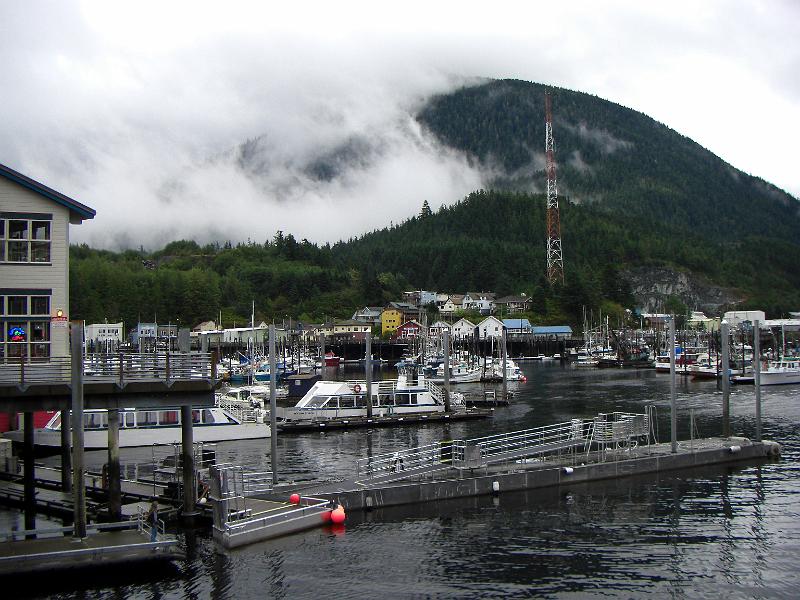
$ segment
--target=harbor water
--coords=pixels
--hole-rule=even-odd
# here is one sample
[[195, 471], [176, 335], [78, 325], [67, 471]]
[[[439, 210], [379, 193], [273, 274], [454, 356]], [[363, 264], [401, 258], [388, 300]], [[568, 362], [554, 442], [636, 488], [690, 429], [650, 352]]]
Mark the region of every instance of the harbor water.
[[[245, 598], [330, 598], [659, 597], [796, 598], [800, 583], [800, 385], [762, 389], [763, 437], [783, 444], [783, 457], [777, 461], [723, 466], [548, 489], [347, 514], [346, 526], [321, 528], [231, 551], [218, 550], [205, 529], [181, 533], [187, 560], [163, 571], [137, 567], [121, 574], [88, 573], [28, 582], [12, 595], [22, 598], [182, 598], [223, 600]], [[355, 459], [449, 439], [474, 437], [594, 416], [601, 412], [643, 412], [646, 405], [656, 406], [659, 441], [669, 441], [669, 376], [652, 371], [579, 369], [553, 361], [522, 364], [528, 382], [508, 384], [515, 394], [511, 406], [498, 408], [493, 419], [407, 427], [283, 435], [278, 437], [279, 471], [284, 481], [336, 480], [354, 475]], [[720, 435], [722, 397], [713, 381], [694, 382], [678, 377], [679, 439], [689, 445], [691, 413], [695, 424], [694, 437]], [[217, 460], [270, 470], [269, 440], [217, 444]], [[754, 436], [755, 394], [753, 387], [733, 387], [731, 398], [733, 435]], [[151, 449], [122, 450], [125, 469], [146, 471], [154, 459]], [[18, 512], [0, 512], [0, 528], [22, 527]], [[106, 457], [104, 452], [88, 452], [87, 468], [99, 470]], [[474, 384], [458, 388], [476, 394], [482, 387]]]

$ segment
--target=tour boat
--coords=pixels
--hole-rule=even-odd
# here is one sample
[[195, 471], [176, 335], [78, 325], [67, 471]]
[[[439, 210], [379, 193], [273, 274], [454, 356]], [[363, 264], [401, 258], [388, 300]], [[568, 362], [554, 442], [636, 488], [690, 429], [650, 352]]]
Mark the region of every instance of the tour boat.
[[[366, 381], [317, 381], [295, 406], [286, 408], [278, 407], [276, 416], [280, 422], [288, 423], [332, 419], [367, 417]], [[382, 380], [372, 384], [372, 416], [379, 417], [414, 415], [429, 413], [444, 413], [444, 389], [421, 376], [416, 381], [412, 381], [408, 373], [402, 371], [397, 380]], [[451, 392], [450, 396], [453, 407], [463, 409], [463, 395]]]
[[[225, 408], [221, 405], [211, 408], [192, 410], [194, 442], [218, 442], [248, 439], [270, 438], [270, 427], [264, 411], [238, 409], [234, 405]], [[133, 447], [181, 443], [182, 435], [180, 409], [119, 409], [119, 447]], [[103, 409], [84, 410], [84, 449], [104, 449], [108, 447], [108, 412]], [[57, 412], [43, 428], [34, 430], [34, 444], [38, 446], [61, 447], [61, 414]], [[19, 443], [23, 443], [24, 433], [21, 429], [4, 433], [3, 436]]]

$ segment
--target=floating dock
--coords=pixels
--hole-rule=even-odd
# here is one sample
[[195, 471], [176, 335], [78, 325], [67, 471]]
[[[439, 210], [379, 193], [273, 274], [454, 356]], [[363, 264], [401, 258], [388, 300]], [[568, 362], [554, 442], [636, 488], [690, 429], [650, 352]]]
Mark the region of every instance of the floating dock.
[[567, 423], [469, 440], [456, 440], [358, 460], [356, 479], [304, 487], [301, 493], [342, 504], [347, 509], [366, 509], [571, 484], [749, 460], [777, 458], [781, 451], [779, 444], [769, 441], [760, 442], [738, 437], [687, 440], [679, 443], [674, 453], [670, 443], [652, 443], [649, 414], [614, 413], [589, 420], [575, 419]]
[[[0, 542], [0, 576], [25, 575], [32, 573], [88, 567], [96, 568], [106, 566], [127, 564], [145, 561], [169, 561], [184, 558], [183, 552], [179, 550], [177, 538], [159, 534], [157, 541], [150, 541], [150, 534], [140, 528], [119, 530], [98, 530], [84, 538], [63, 537], [73, 528], [61, 528], [52, 530], [33, 532], [17, 532], [18, 535], [58, 535], [58, 537], [46, 537]], [[126, 527], [136, 527], [136, 521], [131, 524], [121, 524]]]
[[493, 415], [493, 409], [471, 409], [464, 411], [445, 413], [421, 413], [386, 416], [334, 418], [303, 421], [282, 422], [278, 424], [279, 431], [284, 433], [310, 431], [316, 431], [365, 427], [378, 427], [417, 424], [429, 422], [444, 422], [487, 418]]

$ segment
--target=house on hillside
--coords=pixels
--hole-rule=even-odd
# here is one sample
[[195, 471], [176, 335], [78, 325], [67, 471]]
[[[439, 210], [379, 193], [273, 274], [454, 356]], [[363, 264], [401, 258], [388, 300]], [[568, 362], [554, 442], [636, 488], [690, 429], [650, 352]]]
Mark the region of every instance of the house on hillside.
[[476, 311], [483, 315], [488, 315], [493, 313], [495, 308], [495, 294], [490, 292], [467, 292], [463, 298], [462, 304], [463, 310]]
[[69, 224], [76, 225], [95, 216], [94, 210], [0, 163], [0, 316], [4, 326], [0, 341], [0, 357], [32, 357], [41, 358], [69, 356]]
[[503, 323], [509, 335], [516, 334], [516, 335], [525, 334], [532, 334], [532, 326], [528, 319], [504, 319]]
[[478, 324], [478, 330], [480, 339], [485, 339], [491, 337], [501, 337], [503, 329], [503, 322], [493, 316], [489, 316]]
[[452, 315], [459, 310], [463, 310], [463, 295], [452, 294], [443, 302], [439, 310], [442, 315], [448, 316]]
[[404, 298], [406, 302], [418, 308], [421, 307], [425, 307], [430, 304], [436, 302], [437, 294], [435, 292], [424, 290], [417, 290], [413, 291], [404, 292]]
[[475, 325], [469, 320], [462, 318], [452, 326], [452, 335], [453, 339], [463, 339], [475, 336]]
[[496, 309], [502, 314], [513, 314], [530, 310], [532, 303], [532, 299], [524, 294], [519, 295], [509, 295], [495, 300]]
[[352, 315], [351, 320], [376, 325], [381, 323], [381, 314], [384, 308], [380, 307], [374, 307], [366, 306], [363, 308], [358, 310]]

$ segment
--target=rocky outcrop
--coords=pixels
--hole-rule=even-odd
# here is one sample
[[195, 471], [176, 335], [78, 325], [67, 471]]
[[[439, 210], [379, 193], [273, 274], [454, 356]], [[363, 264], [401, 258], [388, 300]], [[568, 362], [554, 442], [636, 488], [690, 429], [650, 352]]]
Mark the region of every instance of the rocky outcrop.
[[710, 316], [719, 314], [724, 310], [743, 301], [744, 297], [735, 290], [718, 286], [690, 272], [677, 270], [667, 267], [636, 267], [624, 271], [623, 275], [628, 281], [639, 306], [645, 312], [664, 312], [664, 308], [670, 298], [677, 298], [691, 310], [701, 310]]

